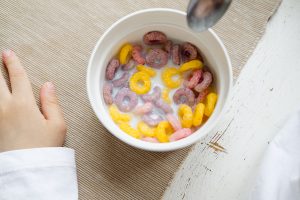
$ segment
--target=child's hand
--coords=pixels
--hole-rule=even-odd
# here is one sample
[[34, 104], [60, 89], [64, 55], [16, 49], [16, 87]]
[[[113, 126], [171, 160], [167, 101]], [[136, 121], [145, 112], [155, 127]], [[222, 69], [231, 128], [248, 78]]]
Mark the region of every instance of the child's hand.
[[36, 104], [29, 79], [28, 78], [25, 71], [18, 58], [12, 50], [4, 51], [2, 56], [3, 62], [7, 69], [9, 74], [12, 93], [9, 89], [1, 72], [0, 73], [0, 152], [18, 149], [41, 147], [54, 147], [63, 145], [66, 133], [66, 125], [64, 120], [62, 111], [59, 107], [53, 84], [49, 82], [44, 84], [41, 89], [40, 95], [41, 105], [41, 112]]

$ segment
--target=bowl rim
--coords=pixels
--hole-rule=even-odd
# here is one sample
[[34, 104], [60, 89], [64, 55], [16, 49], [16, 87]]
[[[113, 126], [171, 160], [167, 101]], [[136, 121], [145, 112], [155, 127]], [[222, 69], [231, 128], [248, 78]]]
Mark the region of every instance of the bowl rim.
[[92, 64], [97, 50], [99, 46], [109, 33], [113, 29], [123, 21], [133, 16], [144, 13], [151, 12], [171, 12], [182, 15], [186, 15], [186, 13], [182, 11], [174, 9], [166, 8], [150, 8], [148, 9], [144, 9], [133, 12], [119, 19], [110, 26], [102, 35], [98, 40], [94, 47], [89, 59], [86, 77], [86, 83], [88, 98], [92, 108], [97, 117], [101, 123], [112, 135], [116, 137], [123, 142], [127, 144], [136, 148], [149, 151], [162, 152], [171, 151], [181, 149], [191, 145], [195, 143], [201, 139], [209, 133], [217, 123], [223, 115], [228, 104], [228, 101], [231, 95], [233, 82], [233, 77], [232, 66], [230, 58], [226, 48], [221, 40], [215, 32], [211, 29], [207, 30], [217, 42], [221, 47], [225, 57], [228, 67], [229, 73], [228, 82], [229, 80], [228, 87], [228, 92], [224, 94], [226, 95], [223, 105], [220, 109], [219, 114], [215, 117], [214, 121], [209, 124], [210, 126], [205, 128], [207, 129], [206, 134], [199, 134], [199, 136], [194, 138], [194, 140], [188, 141], [184, 143], [170, 142], [172, 143], [151, 143], [151, 145], [147, 142], [141, 140], [135, 139], [139, 141], [134, 142], [134, 140], [128, 140], [125, 138], [119, 136], [119, 134], [114, 132], [113, 128], [106, 126], [103, 122], [100, 115], [96, 111], [96, 102], [91, 100], [93, 96], [90, 84], [90, 76], [92, 68]]

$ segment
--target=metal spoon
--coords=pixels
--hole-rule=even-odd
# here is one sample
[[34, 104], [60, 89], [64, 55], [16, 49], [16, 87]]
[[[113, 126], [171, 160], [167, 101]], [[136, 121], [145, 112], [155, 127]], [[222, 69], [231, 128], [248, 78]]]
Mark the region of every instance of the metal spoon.
[[189, 27], [195, 31], [199, 32], [204, 31], [216, 24], [219, 20], [225, 13], [230, 5], [232, 1], [233, 0], [190, 0], [187, 11], [187, 20]]

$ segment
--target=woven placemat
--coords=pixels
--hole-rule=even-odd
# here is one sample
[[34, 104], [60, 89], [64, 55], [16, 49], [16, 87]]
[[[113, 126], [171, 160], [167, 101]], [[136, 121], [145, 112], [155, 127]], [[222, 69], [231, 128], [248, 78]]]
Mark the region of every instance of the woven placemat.
[[[90, 200], [95, 199], [141, 199], [145, 200], [161, 198], [163, 192], [180, 164], [187, 155], [189, 148], [169, 153], [151, 153], [129, 147], [112, 136], [99, 122], [91, 109], [86, 92], [85, 76], [89, 57], [96, 42], [102, 34], [113, 22], [131, 12], [145, 8], [158, 7], [174, 8], [184, 11], [188, 1], [161, 0], [124, 0], [120, 1], [104, 0], [22, 0], [0, 0], [0, 50], [11, 48], [19, 55], [28, 72], [37, 98], [40, 86], [47, 81], [53, 81], [57, 88], [68, 126], [68, 134], [65, 146], [76, 149], [79, 183], [80, 199]], [[264, 31], [266, 23], [279, 4], [280, 0], [266, 0], [262, 1], [234, 0], [229, 12], [217, 25], [215, 29], [224, 42], [230, 54], [233, 66], [235, 79], [258, 42]]]

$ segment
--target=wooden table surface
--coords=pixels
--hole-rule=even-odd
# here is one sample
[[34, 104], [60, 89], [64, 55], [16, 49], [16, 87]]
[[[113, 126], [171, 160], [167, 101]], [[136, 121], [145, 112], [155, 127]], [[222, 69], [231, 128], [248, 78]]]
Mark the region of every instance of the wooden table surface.
[[213, 131], [204, 139], [196, 145], [177, 173], [164, 195], [164, 199], [175, 200], [179, 199], [196, 200], [243, 200], [248, 198], [266, 148], [288, 117], [300, 107], [300, 0], [283, 0], [277, 12], [270, 20], [267, 26], [266, 32], [242, 72], [235, 84], [230, 102], [225, 114]]

